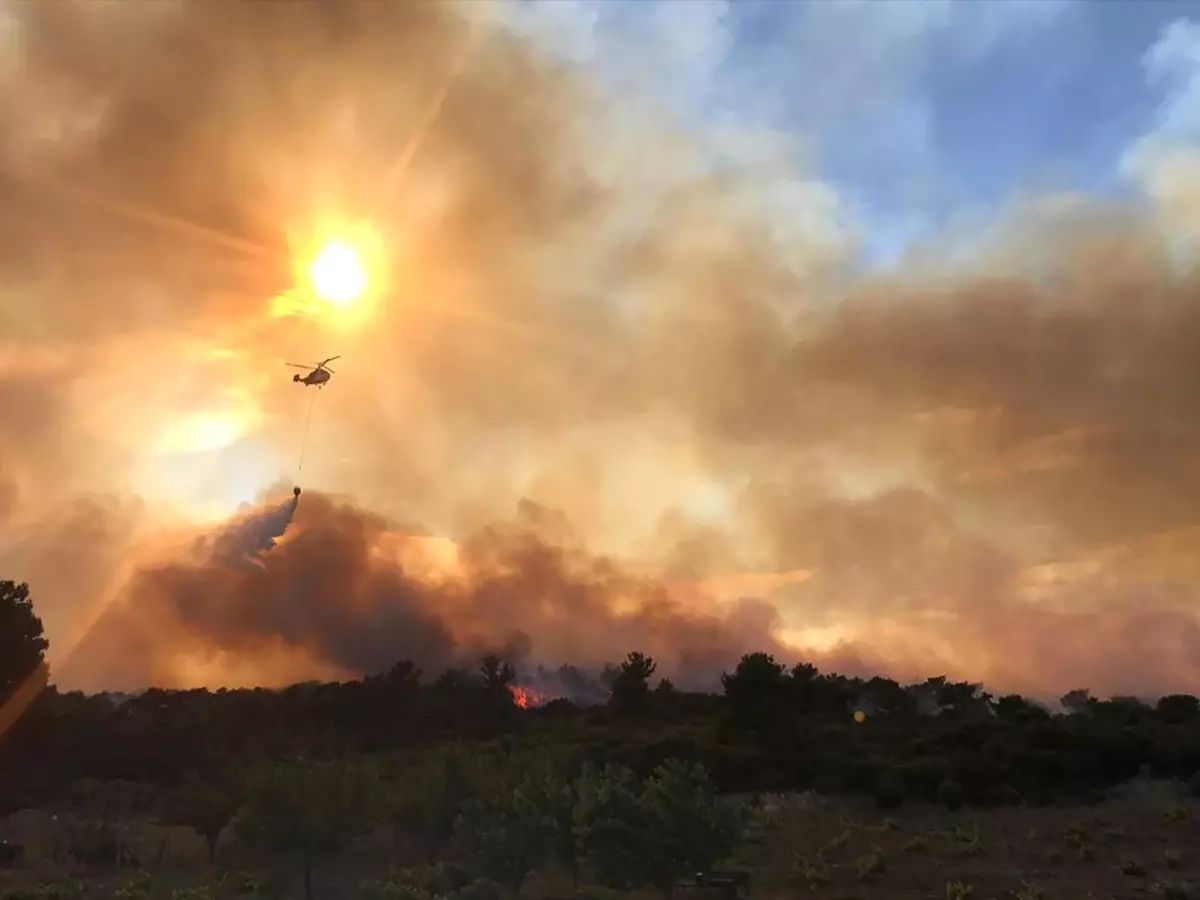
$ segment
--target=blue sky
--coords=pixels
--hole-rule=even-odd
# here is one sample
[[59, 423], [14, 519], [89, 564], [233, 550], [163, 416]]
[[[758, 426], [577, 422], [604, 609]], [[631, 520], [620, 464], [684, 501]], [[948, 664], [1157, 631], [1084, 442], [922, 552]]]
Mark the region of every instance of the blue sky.
[[743, 0], [524, 0], [520, 21], [540, 40], [621, 90], [631, 81], [693, 126], [769, 127], [790, 134], [805, 148], [812, 176], [830, 185], [850, 215], [869, 259], [881, 262], [960, 215], [985, 216], [1021, 192], [1066, 190], [1125, 197], [1136, 189], [1122, 163], [1138, 140], [1156, 131], [1188, 132], [1187, 120], [1200, 95], [1200, 29], [1188, 31], [1188, 16], [1200, 23], [1200, 4], [1151, 0], [1066, 0]]

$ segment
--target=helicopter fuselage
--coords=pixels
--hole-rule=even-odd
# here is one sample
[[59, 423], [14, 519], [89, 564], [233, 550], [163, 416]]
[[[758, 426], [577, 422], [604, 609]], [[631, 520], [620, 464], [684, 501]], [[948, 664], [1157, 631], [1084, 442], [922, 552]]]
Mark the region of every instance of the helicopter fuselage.
[[311, 371], [302, 377], [298, 374], [294, 376], [293, 380], [308, 386], [320, 386], [330, 380], [330, 374], [327, 370], [321, 369], [316, 369]]

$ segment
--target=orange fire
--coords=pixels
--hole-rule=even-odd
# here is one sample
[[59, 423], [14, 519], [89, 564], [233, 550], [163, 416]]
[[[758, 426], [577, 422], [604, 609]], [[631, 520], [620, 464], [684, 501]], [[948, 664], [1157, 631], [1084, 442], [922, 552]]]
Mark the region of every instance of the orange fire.
[[512, 694], [515, 705], [520, 708], [524, 709], [543, 705], [548, 699], [543, 693], [532, 687], [515, 685], [510, 685], [509, 689]]

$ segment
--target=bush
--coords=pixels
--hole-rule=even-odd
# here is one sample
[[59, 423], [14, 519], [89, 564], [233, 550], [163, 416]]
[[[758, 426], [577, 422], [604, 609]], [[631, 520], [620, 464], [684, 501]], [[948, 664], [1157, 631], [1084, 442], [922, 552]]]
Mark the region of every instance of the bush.
[[456, 893], [456, 900], [503, 900], [505, 893], [501, 887], [496, 883], [487, 879], [480, 878], [465, 886]]
[[888, 811], [897, 809], [903, 805], [906, 799], [906, 795], [903, 784], [893, 772], [884, 772], [877, 779], [874, 790], [874, 803], [881, 810]]
[[1197, 771], [1189, 778], [1187, 784], [1190, 795], [1196, 798], [1200, 798], [1200, 771]]
[[962, 808], [964, 799], [962, 786], [956, 781], [946, 777], [938, 785], [936, 791], [937, 802], [951, 811], [956, 811]]
[[460, 866], [453, 863], [441, 862], [432, 868], [427, 877], [423, 882], [423, 887], [435, 896], [449, 896], [457, 893], [469, 885], [471, 880], [466, 871]]

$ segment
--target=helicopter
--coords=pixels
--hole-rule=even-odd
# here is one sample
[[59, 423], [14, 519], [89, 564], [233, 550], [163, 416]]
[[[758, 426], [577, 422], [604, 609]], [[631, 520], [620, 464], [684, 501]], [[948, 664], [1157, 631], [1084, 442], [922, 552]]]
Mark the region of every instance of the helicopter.
[[340, 358], [340, 356], [334, 356], [317, 363], [315, 367], [308, 365], [285, 363], [289, 366], [309, 370], [304, 377], [296, 373], [293, 377], [293, 381], [308, 386], [316, 386], [320, 389], [328, 381], [334, 372], [327, 367], [327, 363]]

